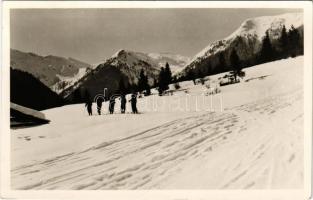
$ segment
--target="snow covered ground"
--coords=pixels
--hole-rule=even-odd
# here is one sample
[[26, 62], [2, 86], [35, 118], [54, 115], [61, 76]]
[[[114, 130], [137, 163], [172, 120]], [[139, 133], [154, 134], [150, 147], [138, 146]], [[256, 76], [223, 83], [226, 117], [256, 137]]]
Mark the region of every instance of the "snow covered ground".
[[[207, 96], [208, 90], [203, 84], [194, 85], [189, 81], [180, 83], [181, 88], [172, 95], [160, 97], [154, 95], [138, 99], [138, 108], [141, 114], [119, 114], [119, 105], [117, 100], [116, 109], [117, 114], [111, 115], [107, 114], [107, 103], [103, 108], [104, 115], [88, 116], [83, 104], [71, 105], [44, 111], [47, 118], [51, 120], [50, 124], [24, 129], [12, 130], [11, 142], [12, 162], [12, 188], [17, 189], [249, 189], [292, 189], [303, 188], [303, 56], [265, 64], [245, 69], [246, 76], [240, 83], [221, 87], [221, 93]], [[206, 83], [214, 86], [221, 74], [210, 77]]]

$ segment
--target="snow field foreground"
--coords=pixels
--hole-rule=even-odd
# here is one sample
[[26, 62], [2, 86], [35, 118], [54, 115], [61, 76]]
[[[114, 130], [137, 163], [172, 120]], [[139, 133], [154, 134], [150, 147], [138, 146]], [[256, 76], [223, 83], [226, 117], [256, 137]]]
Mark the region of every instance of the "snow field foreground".
[[[303, 188], [303, 56], [264, 64], [246, 69], [246, 77], [238, 84], [221, 87], [221, 93], [211, 96], [202, 95], [208, 90], [201, 84], [195, 86], [189, 81], [180, 83], [181, 89], [170, 96], [159, 97], [155, 95], [138, 99], [138, 109], [143, 113], [137, 115], [127, 114], [101, 115], [88, 117], [83, 104], [66, 106], [44, 111], [51, 124], [31, 128], [12, 130], [11, 136], [12, 164], [11, 176], [13, 189], [249, 189], [292, 189]], [[186, 103], [186, 93], [191, 97], [204, 96], [213, 101], [202, 107], [200, 103], [192, 108], [193, 99], [188, 103], [192, 106], [174, 108], [163, 102], [181, 101]], [[213, 85], [221, 74], [209, 77]], [[157, 108], [148, 106], [151, 101], [154, 105], [159, 104]], [[120, 110], [117, 102], [115, 110]], [[103, 108], [107, 110], [107, 103]]]

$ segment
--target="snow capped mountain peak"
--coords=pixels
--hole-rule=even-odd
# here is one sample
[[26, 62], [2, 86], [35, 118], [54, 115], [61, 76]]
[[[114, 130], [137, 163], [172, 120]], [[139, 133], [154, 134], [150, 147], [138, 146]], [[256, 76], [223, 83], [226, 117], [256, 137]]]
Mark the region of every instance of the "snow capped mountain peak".
[[240, 26], [240, 27], [227, 37], [223, 39], [213, 42], [193, 57], [190, 61], [186, 66], [192, 68], [195, 66], [189, 66], [197, 62], [217, 53], [225, 50], [230, 47], [230, 46], [236, 39], [240, 37], [248, 41], [261, 41], [264, 36], [266, 31], [268, 30], [271, 37], [276, 39], [280, 34], [281, 29], [285, 24], [286, 29], [288, 30], [293, 26], [298, 29], [303, 23], [303, 13], [287, 13], [282, 15], [272, 16], [265, 16], [247, 19]]
[[183, 69], [183, 68], [190, 59], [190, 58], [181, 55], [173, 54], [168, 52], [162, 53], [145, 53], [128, 50], [124, 49], [120, 49], [115, 53], [108, 59], [113, 64], [118, 64], [117, 61], [127, 64], [130, 68], [135, 66], [141, 63], [148, 63], [151, 67], [159, 70], [160, 68], [165, 66], [166, 62], [168, 62], [173, 72], [174, 73], [175, 73]]
[[130, 52], [130, 51], [123, 49], [119, 49], [118, 51], [111, 56], [111, 58], [115, 58], [120, 56], [126, 53], [126, 52]]
[[248, 19], [244, 21], [238, 29], [229, 36], [225, 38], [226, 40], [231, 39], [237, 36], [239, 36], [256, 35], [260, 40], [265, 34], [266, 30], [271, 29], [269, 30], [273, 30], [280, 29], [284, 24], [286, 28], [286, 29], [289, 30], [292, 24], [295, 28], [297, 28], [303, 24], [303, 13], [288, 13], [284, 14], [275, 16], [265, 16], [253, 18]]
[[100, 63], [95, 67], [91, 71], [69, 87], [64, 90], [61, 95], [68, 98], [73, 98], [74, 91], [82, 87], [89, 87], [91, 94], [96, 94], [98, 91], [103, 89], [104, 85], [111, 91], [115, 91], [122, 76], [124, 79], [124, 84], [128, 85], [132, 85], [137, 83], [140, 72], [142, 68], [148, 77], [149, 84], [152, 85], [157, 78], [160, 71], [161, 67], [165, 67], [165, 62], [169, 63], [171, 70], [174, 75], [178, 70], [181, 71], [186, 64], [186, 61], [190, 59], [180, 55], [176, 55], [168, 53], [143, 53], [124, 49], [120, 49], [114, 54], [111, 57]]
[[110, 64], [118, 67], [122, 63], [128, 67], [129, 69], [132, 68], [137, 68], [137, 66], [141, 66], [145, 65], [147, 68], [156, 69], [158, 68], [158, 64], [150, 57], [147, 54], [143, 53], [122, 49], [118, 51], [111, 57], [106, 61], [110, 63]]

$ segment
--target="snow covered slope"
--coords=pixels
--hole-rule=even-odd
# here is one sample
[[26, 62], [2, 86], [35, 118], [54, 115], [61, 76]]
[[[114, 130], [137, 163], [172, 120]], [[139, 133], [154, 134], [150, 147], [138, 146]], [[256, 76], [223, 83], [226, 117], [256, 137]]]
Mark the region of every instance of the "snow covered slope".
[[[228, 65], [230, 64], [230, 53], [235, 48], [242, 62], [246, 64], [253, 63], [253, 59], [260, 50], [262, 37], [263, 37], [268, 29], [271, 40], [274, 40], [280, 37], [282, 26], [284, 25], [288, 31], [292, 25], [296, 28], [301, 29], [303, 26], [303, 13], [286, 13], [286, 14], [274, 16], [265, 16], [254, 18], [248, 19], [243, 22], [239, 28], [227, 37], [223, 39], [214, 42], [210, 44], [205, 48], [195, 55], [186, 66], [185, 70], [180, 74], [183, 75], [190, 69], [194, 69], [196, 68], [206, 73], [208, 69], [206, 68], [210, 68], [211, 72], [219, 72], [228, 71], [229, 69]], [[220, 66], [220, 54], [225, 60], [224, 66]]]
[[54, 91], [59, 94], [60, 93], [64, 90], [72, 86], [76, 83], [83, 77], [87, 75], [92, 69], [88, 67], [89, 68], [79, 68], [78, 72], [75, 74], [71, 76], [64, 76], [57, 74], [55, 75], [58, 77], [59, 81], [51, 87], [53, 91]]
[[207, 84], [214, 85], [221, 75], [210, 76], [205, 85], [195, 85], [190, 81], [180, 83], [181, 88], [168, 96], [154, 95], [138, 99], [138, 108], [141, 113], [137, 115], [129, 114], [131, 105], [127, 104], [127, 114], [119, 114], [119, 100], [116, 104], [116, 114], [112, 115], [107, 114], [108, 104], [103, 105], [103, 115], [88, 116], [83, 104], [71, 105], [44, 111], [45, 115], [52, 120], [50, 124], [28, 129], [12, 130], [11, 139], [12, 144], [11, 173], [13, 189], [210, 189], [301, 189], [303, 185], [303, 56], [259, 65], [245, 69], [247, 75], [240, 83], [221, 87], [221, 93], [208, 96]]

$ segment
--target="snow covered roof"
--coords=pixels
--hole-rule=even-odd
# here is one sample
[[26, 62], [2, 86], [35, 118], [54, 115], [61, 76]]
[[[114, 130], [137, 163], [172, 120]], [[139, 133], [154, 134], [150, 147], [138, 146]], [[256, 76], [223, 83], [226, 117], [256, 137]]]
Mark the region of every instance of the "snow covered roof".
[[11, 102], [10, 105], [10, 112], [11, 126], [15, 126], [13, 127], [19, 126], [34, 125], [47, 123], [50, 121], [48, 120], [47, 120], [44, 114], [44, 113], [41, 112], [33, 109], [22, 106]]

